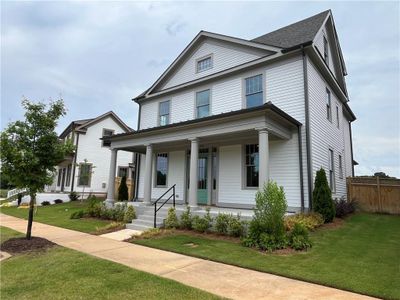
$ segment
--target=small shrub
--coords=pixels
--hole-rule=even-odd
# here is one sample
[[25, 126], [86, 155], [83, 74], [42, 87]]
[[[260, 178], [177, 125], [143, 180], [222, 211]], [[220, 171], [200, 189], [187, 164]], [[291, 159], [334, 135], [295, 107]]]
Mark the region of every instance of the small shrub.
[[190, 207], [188, 206], [187, 206], [186, 211], [181, 214], [179, 227], [182, 229], [188, 229], [188, 230], [192, 229], [192, 216], [190, 211]]
[[231, 236], [236, 237], [240, 237], [244, 236], [245, 232], [245, 228], [246, 222], [240, 220], [240, 216], [239, 214], [235, 217], [231, 215], [229, 216], [228, 225], [228, 234]]
[[321, 214], [324, 218], [325, 223], [331, 222], [335, 216], [335, 206], [332, 199], [331, 190], [329, 187], [325, 172], [325, 171], [322, 167], [316, 174], [313, 193], [313, 210], [316, 212]]
[[108, 233], [111, 232], [118, 230], [121, 230], [125, 228], [125, 224], [120, 222], [113, 222], [111, 223], [106, 225], [102, 227], [96, 227], [96, 231], [93, 233], [97, 235]]
[[318, 227], [319, 227], [324, 224], [324, 219], [321, 214], [313, 212], [311, 213], [301, 213], [289, 216], [285, 218], [285, 227], [286, 231], [290, 231], [293, 229], [294, 225], [298, 223], [304, 226], [309, 230], [313, 230]]
[[209, 231], [212, 225], [212, 219], [210, 215], [210, 210], [208, 207], [206, 211], [206, 215], [202, 217], [198, 216], [193, 217], [192, 225], [193, 229], [199, 232], [203, 233]]
[[112, 208], [105, 208], [105, 210], [108, 210], [109, 218], [111, 220], [117, 221], [120, 222], [124, 221], [125, 212], [126, 208], [126, 204], [118, 204], [120, 205], [116, 205]]
[[124, 221], [125, 223], [129, 223], [133, 221], [132, 220], [136, 218], [136, 213], [135, 208], [131, 205], [127, 207], [124, 214]]
[[289, 246], [296, 250], [304, 250], [312, 247], [311, 241], [310, 241], [308, 232], [307, 228], [303, 225], [299, 223], [296, 223], [291, 231], [288, 236], [288, 242]]
[[228, 228], [230, 219], [230, 215], [223, 213], [219, 213], [215, 220], [215, 229], [217, 233], [222, 234], [227, 234], [228, 232]]
[[146, 239], [150, 239], [157, 236], [161, 235], [163, 233], [161, 229], [157, 228], [151, 228], [143, 232], [140, 236], [141, 238]]
[[44, 201], [40, 204], [43, 206], [47, 206], [51, 204], [49, 201]]
[[63, 203], [63, 200], [59, 199], [58, 199], [54, 200], [55, 205], [56, 204], [59, 204]]
[[71, 214], [70, 219], [79, 219], [84, 217], [85, 216], [85, 212], [82, 210], [78, 210], [80, 211], [77, 211]]
[[71, 193], [70, 191], [69, 197], [70, 201], [77, 201], [79, 198], [78, 194], [74, 191], [72, 191]]
[[334, 201], [335, 205], [335, 207], [336, 217], [341, 218], [342, 218], [349, 214], [354, 213], [355, 209], [355, 205], [354, 201], [346, 201], [343, 196], [342, 198], [341, 196], [340, 200], [335, 199], [337, 200]]
[[172, 207], [168, 209], [168, 212], [167, 217], [165, 221], [165, 228], [170, 229], [175, 229], [179, 227], [179, 222], [177, 217], [175, 208]]
[[[244, 240], [244, 245], [252, 247], [257, 247], [263, 250], [271, 250], [280, 249], [285, 243], [285, 237], [284, 216], [286, 212], [287, 206], [285, 195], [283, 187], [279, 187], [275, 182], [271, 181], [265, 184], [262, 191], [258, 191], [256, 195], [256, 206], [254, 210], [254, 216], [250, 223], [248, 236]], [[275, 242], [275, 246], [271, 244]]]
[[102, 216], [102, 208], [103, 206], [97, 198], [93, 196], [89, 197], [88, 196], [87, 202], [88, 200], [88, 204], [87, 211], [88, 215], [95, 218], [101, 218]]
[[128, 199], [128, 189], [126, 181], [126, 176], [124, 176], [121, 178], [121, 182], [118, 189], [118, 200], [121, 201], [127, 201]]

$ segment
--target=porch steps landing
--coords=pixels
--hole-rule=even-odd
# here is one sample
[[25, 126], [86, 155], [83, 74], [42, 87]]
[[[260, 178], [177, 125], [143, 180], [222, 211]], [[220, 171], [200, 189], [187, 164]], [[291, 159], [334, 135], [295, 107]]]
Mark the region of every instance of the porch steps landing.
[[[144, 231], [154, 227], [154, 206], [141, 206], [140, 209], [137, 209], [137, 219], [135, 219], [130, 223], [126, 224], [126, 228], [129, 229]], [[162, 227], [164, 223], [165, 218], [167, 217], [167, 213], [169, 208], [167, 205], [166, 207], [162, 207], [157, 213], [156, 224], [157, 227]]]

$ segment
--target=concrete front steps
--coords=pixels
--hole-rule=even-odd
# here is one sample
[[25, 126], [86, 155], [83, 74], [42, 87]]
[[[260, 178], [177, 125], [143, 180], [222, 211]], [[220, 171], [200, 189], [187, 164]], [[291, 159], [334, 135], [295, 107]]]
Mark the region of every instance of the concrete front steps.
[[[137, 230], [141, 231], [145, 231], [151, 228], [154, 228], [154, 205], [150, 206], [142, 206], [136, 207], [137, 213], [137, 219], [135, 219], [130, 223], [126, 224], [126, 228], [129, 229]], [[161, 227], [164, 225], [164, 221], [167, 216], [168, 210], [170, 206], [165, 205], [157, 212], [156, 227]]]

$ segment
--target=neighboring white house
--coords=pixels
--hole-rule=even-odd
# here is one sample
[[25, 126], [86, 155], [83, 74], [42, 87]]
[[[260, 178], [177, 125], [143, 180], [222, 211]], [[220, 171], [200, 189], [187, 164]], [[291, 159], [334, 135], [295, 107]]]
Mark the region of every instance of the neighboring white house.
[[[47, 191], [66, 192], [72, 191], [90, 193], [101, 195], [107, 193], [109, 181], [108, 182], [111, 155], [110, 144], [100, 139], [113, 134], [124, 134], [132, 132], [132, 129], [127, 126], [116, 114], [111, 111], [92, 119], [78, 120], [71, 122], [69, 126], [59, 136], [64, 142], [68, 140], [72, 142], [76, 149], [74, 153], [66, 157], [63, 162], [57, 166], [57, 172], [53, 184], [47, 188]], [[127, 152], [120, 154], [116, 163], [118, 170], [117, 176], [121, 177], [125, 175], [128, 179], [132, 177], [134, 154]]]
[[[252, 208], [255, 203], [255, 192], [270, 178], [284, 187], [289, 209], [294, 211], [311, 206], [313, 185], [316, 172], [320, 167], [325, 168], [334, 197], [346, 196], [346, 177], [353, 175], [353, 159], [351, 133], [351, 122], [356, 119], [349, 106], [345, 81], [346, 69], [332, 15], [330, 10], [251, 40], [247, 40], [209, 32], [201, 31], [150, 88], [134, 99], [139, 105], [139, 122], [137, 131], [115, 135], [108, 139], [114, 156], [119, 156], [126, 151], [140, 153], [137, 176], [138, 186], [136, 198], [147, 203], [156, 199], [175, 184], [177, 200], [193, 206], [204, 205], [239, 208]], [[114, 202], [114, 195], [110, 192], [107, 196], [108, 203]], [[111, 161], [111, 173], [118, 166]]]

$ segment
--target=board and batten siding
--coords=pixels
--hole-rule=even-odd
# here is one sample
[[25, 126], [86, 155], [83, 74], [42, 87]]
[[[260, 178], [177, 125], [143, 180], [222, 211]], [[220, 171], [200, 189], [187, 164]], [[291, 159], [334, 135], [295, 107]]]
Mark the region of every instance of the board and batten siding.
[[[310, 105], [311, 139], [312, 164], [313, 174], [313, 178], [315, 178], [316, 173], [322, 166], [325, 170], [329, 181], [329, 149], [333, 149], [334, 156], [335, 190], [332, 197], [338, 197], [346, 196], [346, 175], [351, 174], [351, 167], [348, 162], [351, 157], [348, 144], [350, 140], [345, 138], [344, 131], [348, 131], [349, 127], [345, 125], [342, 103], [338, 99], [335, 94], [319, 73], [313, 64], [308, 60], [309, 95]], [[326, 91], [327, 87], [331, 92], [331, 103], [332, 121], [327, 120], [326, 99]], [[343, 170], [343, 178], [339, 178], [339, 154], [342, 154]], [[337, 127], [336, 114], [336, 105], [339, 109], [340, 127]]]
[[[228, 42], [220, 41], [210, 38], [206, 38], [182, 64], [171, 76], [162, 87], [157, 90], [162, 90], [212, 74], [225, 70], [230, 68], [256, 59], [266, 55], [268, 52], [263, 50], [253, 49], [233, 44]], [[197, 72], [196, 61], [209, 55], [212, 55], [212, 68], [201, 72]]]

